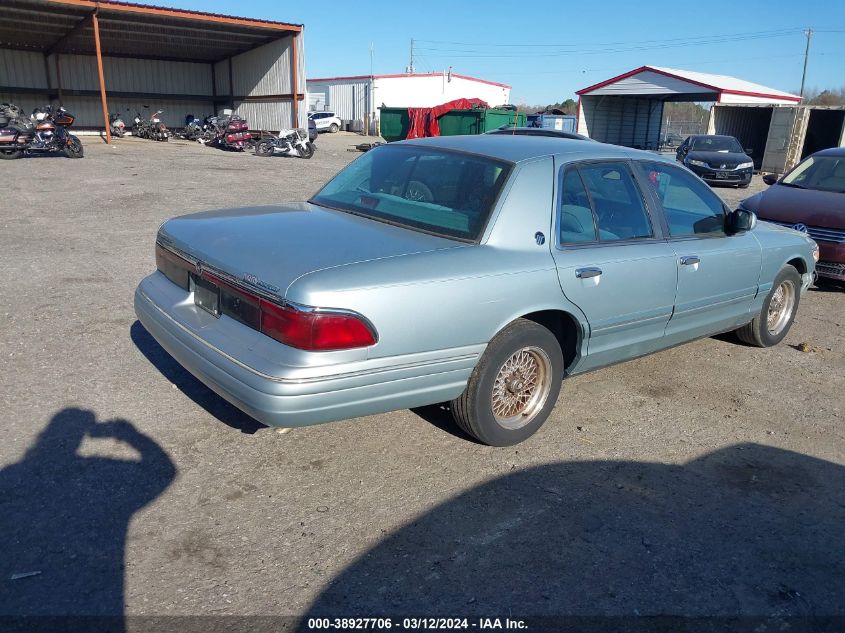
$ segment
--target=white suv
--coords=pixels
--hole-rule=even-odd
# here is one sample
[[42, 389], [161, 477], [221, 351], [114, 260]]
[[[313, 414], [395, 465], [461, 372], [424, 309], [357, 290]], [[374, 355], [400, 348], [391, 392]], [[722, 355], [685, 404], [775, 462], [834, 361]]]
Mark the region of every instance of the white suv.
[[314, 121], [317, 131], [320, 132], [328, 131], [332, 133], [338, 132], [342, 125], [342, 120], [333, 112], [313, 112], [308, 115], [310, 119]]

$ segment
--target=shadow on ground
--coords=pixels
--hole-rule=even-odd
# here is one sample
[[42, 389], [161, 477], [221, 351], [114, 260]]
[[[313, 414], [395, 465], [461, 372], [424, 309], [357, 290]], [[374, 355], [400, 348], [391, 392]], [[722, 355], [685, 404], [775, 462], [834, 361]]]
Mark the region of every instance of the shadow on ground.
[[130, 328], [130, 337], [137, 348], [158, 371], [181, 391], [210, 414], [228, 426], [247, 434], [253, 434], [266, 426], [235, 407], [207, 387], [177, 362], [149, 333], [139, 321], [135, 321]]
[[[0, 534], [3, 540], [0, 550], [0, 624], [5, 620], [1, 616], [88, 615], [122, 616], [124, 608], [124, 552], [128, 525], [134, 514], [161, 494], [173, 480], [177, 470], [165, 451], [126, 420], [97, 421], [93, 412], [68, 407], [55, 415], [20, 461], [0, 470]], [[114, 441], [131, 448], [135, 459], [79, 455], [79, 449], [86, 438]], [[111, 630], [122, 630], [119, 619]]]
[[845, 615], [845, 468], [837, 464], [762, 445], [736, 445], [682, 465], [628, 462], [570, 462], [542, 466], [496, 479], [440, 505], [373, 548], [335, 578], [313, 604], [306, 616], [395, 614], [404, 615], [600, 615], [759, 616], [772, 617]]

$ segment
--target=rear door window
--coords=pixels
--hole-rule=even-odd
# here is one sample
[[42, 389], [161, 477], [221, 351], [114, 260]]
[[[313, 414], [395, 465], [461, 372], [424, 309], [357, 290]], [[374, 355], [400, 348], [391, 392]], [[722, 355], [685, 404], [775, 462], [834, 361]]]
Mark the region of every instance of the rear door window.
[[623, 162], [609, 162], [605, 163], [588, 163], [579, 165], [578, 169], [586, 186], [595, 216], [599, 241], [611, 241], [641, 239], [653, 237], [653, 229], [640, 191], [627, 164]]

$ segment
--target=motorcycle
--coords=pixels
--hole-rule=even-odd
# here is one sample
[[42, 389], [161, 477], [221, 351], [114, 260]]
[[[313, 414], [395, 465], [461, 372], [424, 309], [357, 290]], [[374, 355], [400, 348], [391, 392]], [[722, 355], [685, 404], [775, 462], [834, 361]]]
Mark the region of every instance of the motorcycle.
[[199, 141], [205, 144], [235, 151], [242, 151], [252, 144], [252, 136], [248, 129], [248, 125], [246, 121], [236, 115], [226, 116], [210, 116], [205, 119], [207, 128]]
[[255, 146], [255, 155], [268, 157], [277, 153], [284, 155], [309, 159], [314, 155], [315, 146], [309, 139], [308, 131], [302, 127], [293, 129], [281, 130], [278, 136], [268, 135], [261, 138]]
[[164, 110], [158, 110], [147, 120], [142, 117], [140, 112], [136, 112], [133, 122], [132, 130], [134, 135], [141, 138], [146, 138], [159, 141], [168, 141], [170, 133], [165, 124], [160, 120], [159, 116]]
[[62, 106], [54, 111], [50, 105], [43, 109], [35, 109], [27, 121], [19, 107], [10, 104], [0, 104], [0, 159], [15, 159], [25, 155], [63, 151], [68, 158], [83, 158], [83, 147], [80, 139], [66, 130], [74, 123], [75, 117]]
[[110, 131], [112, 135], [121, 138], [125, 135], [125, 131], [126, 125], [120, 115], [116, 113], [110, 113], [109, 116]]
[[181, 132], [177, 134], [181, 138], [188, 140], [197, 140], [202, 138], [207, 126], [204, 121], [191, 114], [187, 114], [185, 120], [185, 125]]

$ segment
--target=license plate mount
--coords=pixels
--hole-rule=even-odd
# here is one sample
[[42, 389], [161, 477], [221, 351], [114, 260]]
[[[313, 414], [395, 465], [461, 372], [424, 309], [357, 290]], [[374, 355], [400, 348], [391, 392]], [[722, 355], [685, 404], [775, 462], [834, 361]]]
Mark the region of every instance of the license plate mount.
[[194, 304], [216, 317], [220, 317], [220, 294], [219, 287], [212, 283], [194, 274], [190, 274], [190, 289], [193, 293], [194, 297]]
[[716, 173], [716, 178], [719, 179], [727, 179], [728, 177], [728, 172], [719, 171], [717, 172]]

